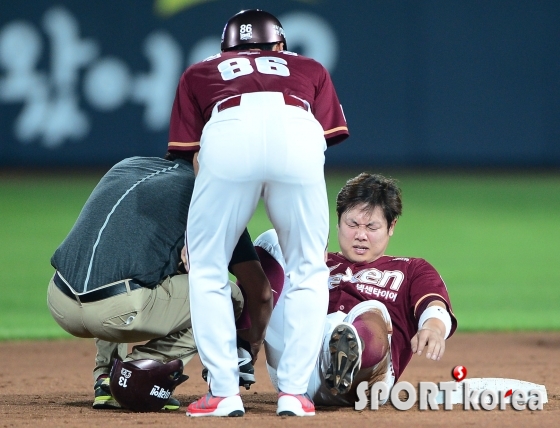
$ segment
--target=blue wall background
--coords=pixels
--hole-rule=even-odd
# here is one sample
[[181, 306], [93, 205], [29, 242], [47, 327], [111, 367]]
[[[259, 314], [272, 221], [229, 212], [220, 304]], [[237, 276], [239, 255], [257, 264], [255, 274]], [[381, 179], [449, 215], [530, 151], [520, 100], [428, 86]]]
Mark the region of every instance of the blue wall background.
[[350, 140], [327, 151], [327, 166], [456, 167], [560, 167], [560, 2], [555, 0], [451, 0], [447, 1], [387, 0], [336, 1], [330, 0], [251, 1], [221, 0], [126, 0], [86, 2], [41, 0], [25, 1], [8, 0], [0, 3], [0, 167], [106, 166], [131, 155], [163, 155], [166, 149], [169, 112], [180, 74], [186, 66], [218, 51], [222, 27], [230, 16], [242, 9], [260, 7], [278, 16], [285, 27], [290, 49], [317, 59], [330, 70], [351, 129]]

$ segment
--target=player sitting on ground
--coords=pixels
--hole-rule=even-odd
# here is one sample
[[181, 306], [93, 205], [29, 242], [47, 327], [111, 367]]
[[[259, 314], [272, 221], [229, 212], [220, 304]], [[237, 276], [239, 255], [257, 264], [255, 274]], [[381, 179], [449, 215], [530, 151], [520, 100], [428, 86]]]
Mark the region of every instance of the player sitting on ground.
[[[423, 355], [432, 360], [440, 360], [445, 350], [445, 341], [455, 330], [457, 326], [446, 287], [438, 272], [425, 259], [410, 257], [397, 257], [384, 255], [398, 219], [402, 212], [401, 192], [394, 180], [378, 175], [363, 173], [346, 183], [337, 196], [338, 239], [341, 250], [337, 253], [328, 253], [326, 262], [330, 271], [329, 284], [329, 305], [322, 346], [307, 392], [317, 405], [354, 405], [359, 382], [367, 381], [370, 386], [379, 381], [385, 382], [390, 389], [396, 382], [414, 354]], [[284, 350], [282, 330], [290, 321], [284, 311], [284, 294], [280, 294], [285, 279], [284, 272], [285, 263], [274, 230], [269, 230], [256, 239], [255, 247], [274, 292], [280, 295], [268, 327], [265, 340], [268, 370], [273, 384], [277, 386], [276, 375], [279, 357]]]

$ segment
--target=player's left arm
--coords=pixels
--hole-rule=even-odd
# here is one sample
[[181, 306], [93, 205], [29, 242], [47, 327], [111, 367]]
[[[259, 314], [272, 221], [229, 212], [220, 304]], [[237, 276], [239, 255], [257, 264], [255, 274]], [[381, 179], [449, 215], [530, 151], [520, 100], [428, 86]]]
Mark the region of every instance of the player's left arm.
[[426, 358], [436, 361], [441, 359], [445, 351], [445, 340], [454, 333], [457, 327], [457, 321], [453, 313], [447, 288], [442, 278], [432, 265], [422, 259], [416, 259], [410, 287], [412, 309], [414, 314], [413, 320], [417, 325], [417, 330], [411, 340], [412, 352], [419, 355], [425, 354]]
[[412, 351], [420, 356], [425, 350], [426, 358], [434, 360], [440, 360], [445, 352], [445, 340], [450, 329], [451, 324], [451, 320], [445, 304], [439, 300], [433, 300], [420, 317], [418, 332], [414, 335], [411, 341]]

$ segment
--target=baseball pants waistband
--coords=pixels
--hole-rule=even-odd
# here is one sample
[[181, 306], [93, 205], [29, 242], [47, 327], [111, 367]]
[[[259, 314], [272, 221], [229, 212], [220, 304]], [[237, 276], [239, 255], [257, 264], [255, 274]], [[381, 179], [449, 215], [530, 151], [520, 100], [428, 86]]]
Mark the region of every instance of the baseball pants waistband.
[[[241, 102], [242, 95], [236, 95], [226, 99], [222, 101], [217, 104], [217, 112], [221, 112], [225, 110], [230, 108], [240, 106]], [[293, 106], [304, 109], [306, 111], [310, 112], [310, 107], [307, 102], [295, 97], [290, 95], [282, 94], [284, 99], [284, 103], [287, 105]]]
[[[70, 298], [82, 303], [90, 303], [105, 299], [113, 296], [126, 293], [130, 290], [131, 291], [143, 288], [143, 286], [133, 280], [124, 280], [120, 282], [82, 294], [76, 294], [66, 283], [62, 278], [57, 271], [53, 277], [53, 281], [57, 288]], [[128, 290], [126, 284], [128, 281]]]

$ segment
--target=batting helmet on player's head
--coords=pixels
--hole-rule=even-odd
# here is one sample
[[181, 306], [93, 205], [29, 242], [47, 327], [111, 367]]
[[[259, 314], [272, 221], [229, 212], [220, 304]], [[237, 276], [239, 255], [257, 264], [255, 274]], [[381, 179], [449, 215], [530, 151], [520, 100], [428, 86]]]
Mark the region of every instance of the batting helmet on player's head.
[[287, 49], [286, 41], [283, 27], [278, 19], [268, 12], [258, 9], [250, 9], [241, 11], [229, 19], [224, 28], [222, 36], [221, 50], [224, 51], [237, 46], [247, 44], [258, 44], [284, 42], [284, 49]]
[[126, 362], [116, 359], [113, 364], [110, 375], [110, 391], [115, 400], [124, 408], [137, 412], [151, 412], [161, 410], [177, 386], [188, 379], [188, 376], [182, 374], [183, 370], [183, 362], [178, 359], [164, 364], [155, 360], [144, 359]]

